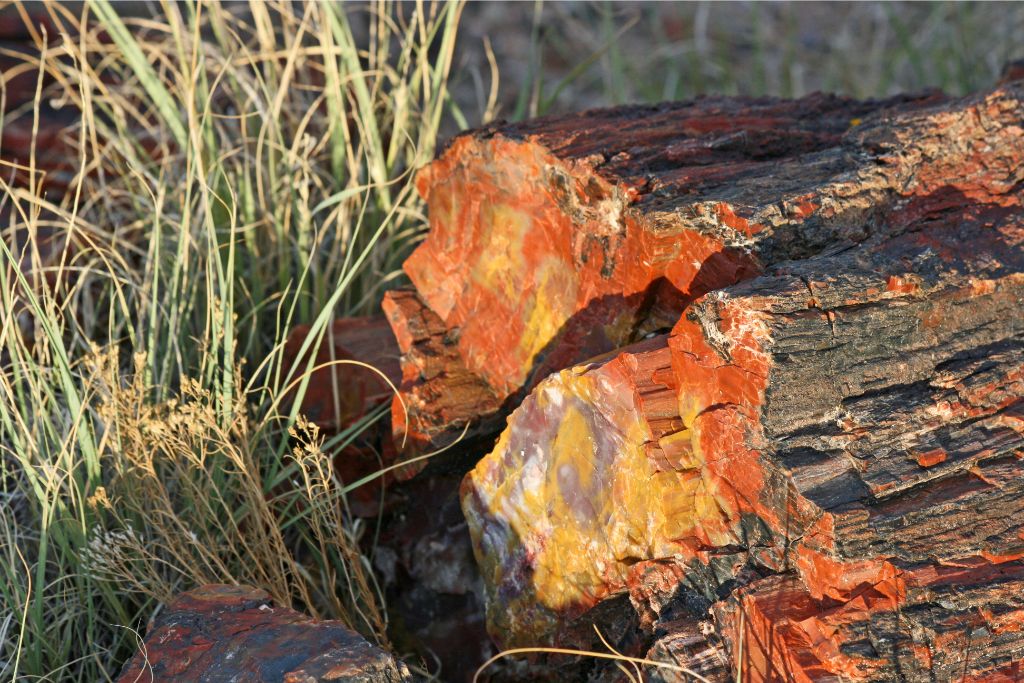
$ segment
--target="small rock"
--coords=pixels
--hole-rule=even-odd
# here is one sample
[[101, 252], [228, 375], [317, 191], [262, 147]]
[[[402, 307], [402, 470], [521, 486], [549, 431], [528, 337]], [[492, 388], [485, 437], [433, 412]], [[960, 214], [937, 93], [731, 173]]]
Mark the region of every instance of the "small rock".
[[413, 680], [406, 666], [338, 621], [317, 621], [286, 607], [275, 607], [266, 591], [244, 586], [208, 585], [181, 594], [172, 600], [152, 624], [141, 648], [124, 667], [118, 683], [154, 683], [158, 681], [202, 681], [206, 683], [237, 681], [257, 683], [318, 683], [330, 681], [347, 681], [351, 683], [396, 683]]

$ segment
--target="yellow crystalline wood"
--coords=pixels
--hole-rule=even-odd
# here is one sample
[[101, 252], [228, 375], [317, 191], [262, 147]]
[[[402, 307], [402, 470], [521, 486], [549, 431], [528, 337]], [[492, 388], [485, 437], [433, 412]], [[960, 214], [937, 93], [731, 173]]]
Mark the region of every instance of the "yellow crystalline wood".
[[[515, 626], [521, 633], [541, 635], [548, 627], [551, 614], [574, 609], [582, 609], [609, 594], [623, 590], [630, 568], [639, 560], [671, 558], [696, 537], [703, 537], [706, 520], [719, 520], [721, 512], [702, 470], [703, 454], [695, 440], [700, 434], [699, 426], [692, 424], [698, 410], [693, 406], [684, 417], [690, 424], [661, 441], [681, 455], [679, 470], [660, 471], [646, 452], [654, 437], [643, 415], [640, 398], [624, 377], [622, 365], [611, 364], [593, 368], [582, 366], [565, 370], [545, 380], [513, 416], [493, 451], [468, 475], [467, 483], [486, 508], [481, 511], [466, 505], [467, 518], [477, 537], [486, 517], [508, 524], [503, 551], [480, 557], [485, 574], [504, 580], [529, 582], [512, 599], [507, 611], [522, 621]], [[512, 439], [513, 432], [530, 435], [528, 439]], [[516, 564], [526, 557], [528, 572]]]

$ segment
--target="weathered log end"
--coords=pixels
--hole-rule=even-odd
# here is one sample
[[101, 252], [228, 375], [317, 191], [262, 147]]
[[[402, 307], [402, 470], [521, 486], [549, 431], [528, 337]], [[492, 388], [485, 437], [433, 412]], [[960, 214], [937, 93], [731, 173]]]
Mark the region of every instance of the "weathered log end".
[[[763, 534], [748, 514], [752, 508], [734, 488], [754, 481], [754, 494], [764, 487], [758, 459], [743, 445], [744, 418], [753, 419], [762, 400], [763, 384], [750, 370], [737, 366], [723, 368], [711, 344], [702, 343], [709, 366], [696, 366], [687, 374], [675, 373], [667, 336], [661, 336], [633, 346], [609, 359], [564, 370], [541, 383], [514, 412], [496, 446], [464, 480], [463, 505], [484, 577], [492, 588], [491, 633], [508, 644], [548, 640], [608, 596], [625, 591], [648, 560], [690, 562], [714, 549], [752, 545]], [[736, 472], [724, 481], [720, 469], [726, 452]]]
[[[402, 359], [400, 393], [392, 399], [391, 417], [393, 440], [401, 458], [408, 459], [448, 447], [458, 438], [469, 439], [496, 431], [502, 401], [487, 383], [466, 368], [456, 347], [456, 335], [445, 328], [439, 317], [427, 307], [414, 291], [406, 289], [387, 291], [382, 306], [398, 344]], [[399, 477], [408, 478], [422, 470], [427, 463], [419, 461], [399, 470]]]
[[[796, 101], [715, 98], [647, 107], [627, 107], [485, 129], [460, 136], [418, 178], [418, 186], [428, 205], [432, 231], [404, 266], [416, 289], [448, 329], [459, 329], [457, 345], [467, 367], [505, 397], [527, 384], [542, 364], [554, 370], [635, 340], [638, 311], [660, 293], [651, 286], [664, 281], [682, 301], [757, 273], [758, 266], [743, 249], [765, 228], [742, 215], [750, 209], [717, 197], [713, 188], [754, 175], [814, 151], [839, 147], [844, 134], [866, 114], [894, 103], [866, 103], [819, 95]], [[671, 189], [688, 184], [687, 198], [680, 203]]]
[[657, 553], [672, 556], [672, 539], [682, 536], [693, 515], [686, 493], [700, 489], [699, 477], [684, 487], [683, 476], [672, 471], [660, 472], [643, 450], [651, 432], [643, 417], [638, 390], [632, 385], [627, 366], [632, 362], [667, 366], [667, 353], [623, 356], [602, 366], [571, 368], [546, 379], [515, 412], [494, 450], [464, 481], [464, 509], [476, 546], [476, 555], [488, 585], [500, 593], [492, 596], [492, 633], [499, 633], [507, 645], [541, 641], [559, 620], [572, 620], [614, 591], [624, 588], [631, 560]]

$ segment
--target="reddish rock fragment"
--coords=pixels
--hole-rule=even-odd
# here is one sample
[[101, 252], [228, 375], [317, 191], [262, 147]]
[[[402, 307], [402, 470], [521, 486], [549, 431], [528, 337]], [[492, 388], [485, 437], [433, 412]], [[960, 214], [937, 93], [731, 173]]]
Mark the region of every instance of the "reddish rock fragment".
[[[39, 70], [40, 46], [44, 45], [43, 31], [48, 39], [49, 60], [55, 59], [59, 52], [60, 32], [43, 10], [26, 7], [24, 17], [12, 9], [0, 10], [0, 80], [2, 84], [4, 110], [0, 130], [0, 172], [10, 187], [28, 190], [54, 205], [60, 205], [77, 169], [79, 159], [72, 144], [80, 115], [69, 106], [56, 110], [50, 103], [54, 80], [48, 72]], [[5, 193], [0, 204], [0, 223], [3, 227], [6, 245], [20, 265], [22, 273], [34, 291], [55, 291], [59, 285], [71, 279], [76, 245], [67, 240], [67, 230], [54, 212], [46, 208], [39, 208], [39, 215], [30, 228], [26, 219], [17, 209], [28, 210], [28, 201], [17, 202]], [[34, 332], [34, 320], [25, 301], [18, 301], [20, 326], [25, 339], [31, 339]], [[38, 85], [42, 87], [37, 119], [33, 110]], [[24, 293], [16, 291], [17, 299], [24, 299]]]
[[[389, 383], [397, 387], [401, 380], [400, 353], [387, 320], [379, 317], [356, 317], [336, 319], [327, 331], [320, 345], [313, 349], [315, 356], [307, 388], [300, 405], [301, 413], [327, 431], [337, 431], [348, 427], [375, 407], [391, 399], [394, 393]], [[287, 365], [295, 369], [296, 380], [305, 369], [309, 351], [300, 358], [299, 353], [308, 336], [310, 327], [301, 324], [292, 330], [286, 342], [283, 353]]]
[[397, 683], [413, 679], [404, 665], [337, 621], [315, 621], [288, 608], [274, 606], [266, 592], [254, 588], [219, 585], [207, 585], [179, 595], [155, 619], [139, 652], [128, 662], [117, 680], [122, 683], [149, 683], [159, 681], [250, 681], [254, 683], [313, 683], [342, 680], [357, 683]]
[[[291, 332], [282, 351], [286, 366], [294, 370], [289, 395], [294, 395], [310, 354], [315, 354], [308, 384], [300, 405], [300, 412], [328, 433], [336, 433], [357, 424], [376, 408], [389, 401], [400, 381], [399, 351], [387, 320], [380, 317], [355, 317], [335, 320], [326, 332], [319, 346], [299, 354], [309, 335], [309, 325], [296, 326]], [[396, 453], [390, 432], [390, 422], [385, 418], [364, 429], [353, 442], [334, 455], [335, 470], [343, 482], [351, 483], [380, 470], [393, 461]], [[354, 490], [348, 496], [349, 509], [358, 516], [371, 517], [380, 513], [384, 486], [389, 478], [380, 477]]]
[[[707, 295], [693, 303], [670, 334], [548, 377], [516, 409], [496, 446], [463, 481], [463, 504], [488, 592], [490, 631], [506, 645], [559, 640], [567, 627], [594, 607], [632, 588], [631, 573], [647, 561], [685, 565], [684, 579], [709, 570], [708, 599], [748, 563], [775, 573], [793, 565], [812, 600], [860, 601], [893, 609], [907, 598], [905, 566], [975, 556], [1005, 563], [1024, 557], [1024, 419], [1024, 223], [1018, 211], [1005, 206], [1016, 194], [982, 205], [962, 195], [959, 206], [943, 191], [913, 209], [921, 228], [892, 238], [875, 237], [859, 248], [774, 268], [762, 277]], [[912, 455], [941, 449], [947, 458], [923, 468]], [[892, 274], [919, 283], [912, 291], [885, 287]], [[708, 570], [725, 553], [738, 557], [733, 568]]]
[[[914, 223], [886, 219], [908, 202], [947, 187], [980, 202], [1019, 201], [1007, 194], [1021, 180], [1021, 85], [1014, 82], [997, 91], [957, 101], [934, 95], [861, 102], [817, 94], [796, 101], [711, 98], [646, 107], [625, 107], [488, 128], [459, 136], [417, 180], [429, 208], [431, 232], [403, 267], [445, 338], [444, 362], [465, 400], [444, 400], [447, 379], [436, 374], [418, 380], [419, 369], [406, 371], [410, 443], [428, 448], [449, 442], [463, 425], [518, 402], [519, 396], [550, 373], [670, 327], [687, 303], [707, 292], [750, 278], [773, 264], [863, 240], [877, 231], [900, 232]], [[493, 393], [478, 405], [468, 397], [487, 395]], [[892, 281], [896, 290], [913, 285]]]
[[800, 683], [831, 681], [846, 683], [901, 681], [915, 682], [946, 681], [1015, 681], [1024, 657], [1024, 566], [1019, 562], [1000, 565], [969, 561], [960, 567], [922, 567], [919, 572], [909, 571], [910, 591], [899, 608], [855, 598], [845, 603], [813, 599], [797, 576], [772, 576], [737, 591], [730, 599], [714, 606], [719, 625], [736, 658], [742, 645], [742, 659], [734, 667], [744, 682], [782, 681]]
[[918, 453], [914, 455], [916, 462], [922, 467], [931, 467], [939, 464], [943, 462], [947, 459], [948, 455], [942, 448], [936, 448], [923, 453]]

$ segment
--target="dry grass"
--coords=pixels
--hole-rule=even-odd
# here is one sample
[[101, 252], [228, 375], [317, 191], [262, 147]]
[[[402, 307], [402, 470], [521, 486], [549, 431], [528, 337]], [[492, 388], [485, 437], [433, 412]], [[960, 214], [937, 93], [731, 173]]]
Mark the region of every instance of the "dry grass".
[[285, 334], [295, 323], [311, 323], [310, 344], [320, 343], [335, 315], [370, 311], [423, 229], [422, 209], [410, 185], [411, 170], [431, 159], [442, 118], [460, 4], [373, 5], [365, 8], [279, 2], [238, 5], [166, 3], [153, 17], [121, 18], [113, 6], [98, 0], [75, 13], [55, 4], [46, 8], [61, 30], [27, 66], [41, 83], [35, 102], [16, 113], [31, 119], [54, 104], [77, 113], [69, 130], [75, 175], [64, 193], [37, 168], [33, 152], [17, 181], [0, 180], [7, 221], [0, 251], [0, 455], [2, 466], [0, 553], [5, 560], [0, 588], [0, 679], [110, 681], [132, 650], [158, 602], [189, 586], [212, 581], [258, 585], [280, 600], [320, 617], [341, 619], [385, 645], [386, 616], [361, 540], [368, 530], [345, 512], [348, 483], [337, 480], [329, 457], [381, 413], [327, 441], [280, 398], [288, 385], [304, 392], [307, 373], [295, 376], [280, 354]]

